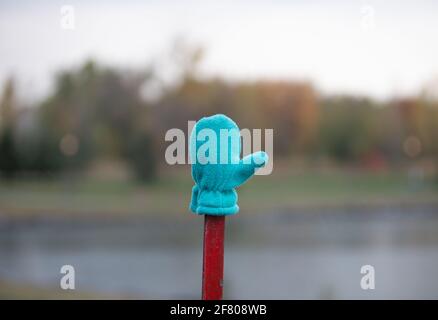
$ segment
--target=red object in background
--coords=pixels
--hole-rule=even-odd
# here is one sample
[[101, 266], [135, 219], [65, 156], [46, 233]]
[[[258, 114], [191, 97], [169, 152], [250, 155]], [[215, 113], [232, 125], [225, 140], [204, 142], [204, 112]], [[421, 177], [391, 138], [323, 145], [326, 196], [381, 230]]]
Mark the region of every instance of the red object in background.
[[203, 263], [202, 295], [202, 300], [218, 300], [222, 299], [223, 291], [223, 280], [224, 258], [224, 238], [225, 216], [217, 216], [205, 215], [204, 232]]

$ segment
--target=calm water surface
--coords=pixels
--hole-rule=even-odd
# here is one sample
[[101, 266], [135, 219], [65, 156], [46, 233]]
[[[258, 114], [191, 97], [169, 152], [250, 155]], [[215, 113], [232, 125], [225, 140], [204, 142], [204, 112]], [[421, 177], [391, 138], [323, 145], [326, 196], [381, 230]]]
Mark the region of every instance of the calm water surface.
[[[438, 209], [431, 207], [408, 208], [351, 209], [336, 211], [277, 212], [269, 214], [250, 216], [244, 213], [228, 219], [226, 237], [225, 277], [224, 282], [226, 299], [268, 299], [325, 298], [334, 299], [431, 298], [438, 299]], [[74, 265], [76, 272], [76, 289], [124, 297], [160, 299], [165, 298], [199, 298], [201, 285], [202, 233], [202, 218], [195, 216], [188, 220], [176, 222], [146, 219], [119, 222], [47, 220], [21, 222], [1, 221], [0, 226], [0, 279], [44, 287], [59, 288], [60, 266], [67, 264]], [[365, 291], [360, 288], [360, 267], [367, 264], [374, 266], [376, 289]]]

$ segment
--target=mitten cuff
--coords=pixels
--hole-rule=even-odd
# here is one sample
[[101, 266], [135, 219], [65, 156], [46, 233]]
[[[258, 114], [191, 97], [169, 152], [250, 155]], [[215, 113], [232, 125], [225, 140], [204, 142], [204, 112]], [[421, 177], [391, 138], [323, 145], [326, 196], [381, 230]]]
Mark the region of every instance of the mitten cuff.
[[195, 184], [192, 189], [192, 193], [190, 206], [190, 210], [195, 213], [197, 212], [198, 202], [199, 189], [197, 185]]
[[196, 213], [202, 215], [202, 214], [215, 215], [231, 215], [236, 214], [239, 210], [237, 203], [238, 198], [237, 193], [234, 189], [226, 190], [227, 191], [200, 190], [198, 195]]

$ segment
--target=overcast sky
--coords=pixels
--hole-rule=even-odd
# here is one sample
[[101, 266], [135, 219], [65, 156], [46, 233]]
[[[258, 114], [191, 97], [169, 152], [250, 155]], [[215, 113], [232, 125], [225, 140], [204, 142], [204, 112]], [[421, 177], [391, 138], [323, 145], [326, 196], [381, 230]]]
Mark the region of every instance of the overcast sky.
[[[201, 71], [207, 75], [218, 75], [231, 79], [250, 79], [261, 78], [310, 80], [321, 91], [327, 93], [345, 93], [370, 95], [377, 98], [414, 94], [428, 81], [438, 76], [438, 1], [288, 1], [284, 0], [268, 1], [253, 0], [191, 1], [174, 0], [148, 1], [131, 0], [119, 1], [0, 1], [0, 80], [2, 84], [7, 76], [14, 75], [25, 94], [36, 98], [48, 92], [53, 73], [60, 68], [76, 65], [88, 57], [92, 57], [107, 64], [125, 67], [141, 67], [164, 52], [176, 36], [182, 36], [191, 43], [201, 45], [207, 50]], [[75, 25], [73, 30], [62, 28], [62, 5], [73, 5]]]

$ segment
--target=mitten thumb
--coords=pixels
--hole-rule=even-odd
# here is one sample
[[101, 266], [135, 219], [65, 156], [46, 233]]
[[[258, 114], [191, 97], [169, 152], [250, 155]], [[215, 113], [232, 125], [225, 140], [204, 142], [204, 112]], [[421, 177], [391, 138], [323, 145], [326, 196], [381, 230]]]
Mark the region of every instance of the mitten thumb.
[[232, 185], [233, 188], [237, 187], [241, 185], [245, 182], [252, 176], [253, 176], [256, 170], [257, 169], [263, 166], [268, 162], [269, 158], [266, 152], [259, 151], [245, 157], [239, 161], [239, 164], [238, 164], [231, 180]]

